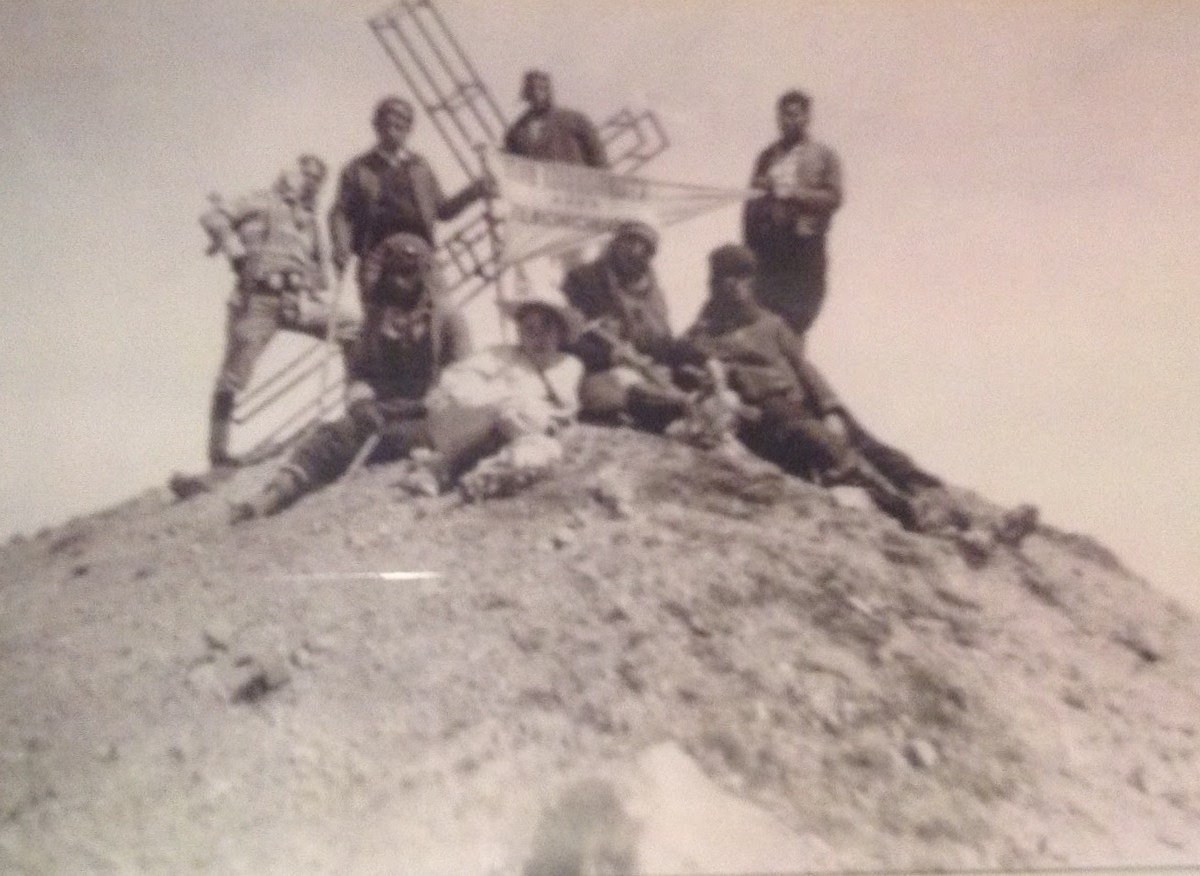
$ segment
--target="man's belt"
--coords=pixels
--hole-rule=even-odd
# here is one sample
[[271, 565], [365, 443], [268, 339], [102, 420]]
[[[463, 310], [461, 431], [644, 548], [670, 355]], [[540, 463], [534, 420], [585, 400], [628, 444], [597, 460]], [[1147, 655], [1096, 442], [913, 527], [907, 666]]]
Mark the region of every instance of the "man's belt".
[[311, 282], [306, 272], [294, 270], [268, 272], [257, 281], [259, 288], [274, 294], [281, 294], [289, 292], [305, 291], [311, 289]]

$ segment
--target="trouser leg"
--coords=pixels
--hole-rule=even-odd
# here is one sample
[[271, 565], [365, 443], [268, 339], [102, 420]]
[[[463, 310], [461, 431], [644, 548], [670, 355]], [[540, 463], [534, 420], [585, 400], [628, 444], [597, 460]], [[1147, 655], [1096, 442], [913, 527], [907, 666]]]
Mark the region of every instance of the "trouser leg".
[[630, 387], [627, 394], [626, 409], [635, 426], [640, 429], [652, 432], [662, 432], [672, 422], [687, 413], [687, 401], [680, 392], [643, 383]]
[[372, 432], [347, 416], [336, 421], [323, 424], [308, 436], [294, 449], [286, 462], [256, 497], [234, 507], [231, 517], [233, 523], [271, 515], [289, 506], [305, 494], [335, 479], [344, 472]]
[[233, 461], [228, 452], [229, 435], [235, 399], [233, 390], [218, 388], [214, 393], [211, 404], [209, 425], [208, 458], [211, 465], [215, 466], [228, 464]]
[[278, 329], [280, 304], [278, 296], [253, 293], [240, 293], [230, 303], [227, 321], [225, 353], [218, 378], [210, 414], [209, 453], [210, 462], [215, 465], [229, 463], [228, 442], [236, 396], [249, 384], [255, 364]]
[[847, 468], [852, 462], [852, 454], [848, 442], [828, 429], [801, 401], [784, 397], [767, 400], [760, 405], [762, 420], [750, 428], [752, 446], [785, 469], [809, 480], [821, 480], [824, 475]]
[[803, 336], [816, 320], [826, 296], [827, 257], [824, 237], [799, 238], [787, 257], [762, 261], [755, 283], [756, 296], [762, 305], [783, 318], [796, 334]]
[[860, 425], [855, 422], [852, 426], [853, 442], [855, 449], [886, 477], [906, 492], [913, 492], [918, 489], [942, 486], [941, 480], [918, 466], [908, 454], [877, 439]]

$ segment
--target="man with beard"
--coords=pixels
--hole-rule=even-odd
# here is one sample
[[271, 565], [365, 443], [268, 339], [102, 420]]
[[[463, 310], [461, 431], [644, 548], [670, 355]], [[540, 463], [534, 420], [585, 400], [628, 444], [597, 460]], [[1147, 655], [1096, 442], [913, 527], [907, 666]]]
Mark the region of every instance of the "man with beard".
[[780, 97], [776, 111], [781, 137], [760, 154], [753, 169], [751, 186], [766, 193], [748, 202], [744, 214], [744, 242], [757, 256], [759, 273], [755, 284], [759, 302], [782, 318], [796, 334], [803, 336], [815, 320], [825, 299], [827, 262], [826, 239], [832, 216], [842, 203], [842, 181], [838, 157], [831, 148], [809, 138], [810, 98], [802, 91], [789, 91]]
[[321, 426], [296, 447], [289, 459], [258, 496], [234, 507], [231, 519], [235, 523], [279, 512], [307, 492], [336, 479], [347, 469], [373, 436], [380, 436], [371, 458], [377, 461], [405, 456], [415, 447], [428, 443], [423, 398], [445, 366], [468, 356], [471, 342], [462, 315], [447, 309], [439, 298], [432, 250], [424, 238], [400, 232], [385, 239], [368, 255], [362, 272], [369, 304], [362, 332], [350, 359], [346, 416]]
[[521, 96], [528, 103], [528, 109], [507, 131], [505, 137], [505, 152], [537, 160], [583, 165], [605, 169], [608, 165], [605, 148], [593, 123], [583, 113], [554, 105], [553, 88], [549, 74], [539, 70], [531, 70], [525, 73]]

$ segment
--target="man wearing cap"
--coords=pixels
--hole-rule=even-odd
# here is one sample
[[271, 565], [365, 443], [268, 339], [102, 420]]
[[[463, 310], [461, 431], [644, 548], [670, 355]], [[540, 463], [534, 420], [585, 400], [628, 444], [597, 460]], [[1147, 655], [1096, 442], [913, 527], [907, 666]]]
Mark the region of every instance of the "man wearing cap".
[[493, 185], [486, 177], [476, 180], [451, 197], [445, 196], [427, 160], [406, 146], [415, 118], [412, 104], [396, 95], [380, 100], [375, 109], [372, 121], [378, 140], [374, 148], [352, 159], [342, 171], [335, 200], [328, 217], [334, 267], [340, 277], [352, 254], [360, 259], [360, 294], [367, 294], [362, 268], [367, 255], [385, 238], [398, 233], [413, 234], [435, 247], [435, 223], [455, 218], [473, 202], [488, 195]]
[[325, 286], [323, 250], [314, 211], [316, 198], [327, 171], [322, 159], [308, 154], [300, 156], [295, 166], [284, 171], [270, 190], [258, 192], [227, 205], [214, 196], [214, 207], [199, 218], [210, 239], [209, 255], [225, 254], [234, 269], [237, 281], [228, 305], [225, 351], [211, 403], [208, 459], [214, 467], [230, 466], [234, 461], [228, 451], [230, 424], [237, 394], [249, 384], [255, 364], [280, 326], [286, 297]]
[[756, 453], [805, 478], [824, 483], [852, 483], [865, 488], [879, 508], [912, 526], [914, 513], [909, 500], [909, 492], [919, 487], [939, 485], [939, 481], [916, 467], [906, 455], [875, 440], [858, 425], [817, 370], [805, 358], [803, 340], [788, 328], [781, 318], [765, 310], [755, 299], [754, 287], [757, 259], [747, 247], [729, 243], [711, 252], [709, 295], [695, 324], [685, 332], [671, 354], [677, 364], [697, 365], [712, 359], [720, 363], [745, 412], [750, 412], [739, 428], [739, 438]]
[[672, 337], [666, 303], [651, 263], [659, 242], [654, 228], [642, 222], [631, 221], [620, 224], [600, 257], [569, 270], [561, 286], [568, 302], [585, 317], [585, 328], [574, 349], [588, 370], [581, 389], [582, 412], [590, 418], [605, 421], [628, 419], [639, 427], [658, 431], [683, 411], [684, 397], [671, 383], [669, 369], [661, 365], [662, 356], [671, 349]]
[[743, 217], [744, 243], [754, 251], [760, 268], [755, 287], [759, 302], [782, 317], [796, 333], [803, 336], [817, 317], [826, 293], [826, 237], [833, 214], [842, 203], [842, 184], [839, 160], [832, 149], [809, 138], [810, 97], [795, 89], [780, 96], [776, 111], [781, 137], [759, 155], [752, 173], [751, 186], [764, 191], [763, 195], [747, 202]]
[[529, 70], [524, 77], [521, 97], [528, 104], [528, 108], [505, 134], [505, 152], [542, 161], [569, 163], [605, 169], [608, 165], [605, 148], [593, 123], [582, 112], [555, 106], [551, 79], [548, 73], [540, 70]]
[[324, 424], [294, 450], [288, 461], [257, 497], [234, 508], [232, 518], [235, 523], [277, 512], [307, 492], [339, 477], [374, 435], [379, 437], [372, 459], [395, 458], [426, 442], [424, 397], [445, 366], [470, 354], [470, 341], [465, 321], [459, 312], [447, 309], [437, 296], [432, 249], [422, 237], [401, 232], [382, 241], [365, 260], [363, 271], [370, 306], [359, 338], [352, 353], [348, 370], [347, 415], [334, 422]]

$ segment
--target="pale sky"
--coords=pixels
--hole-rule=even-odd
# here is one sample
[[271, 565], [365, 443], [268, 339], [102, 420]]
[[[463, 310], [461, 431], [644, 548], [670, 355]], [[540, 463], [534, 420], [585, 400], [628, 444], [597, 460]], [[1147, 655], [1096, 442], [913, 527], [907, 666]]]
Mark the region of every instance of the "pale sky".
[[[1179, 2], [773, 2], [769, 0], [600, 0], [596, 2], [436, 2], [509, 118], [517, 115], [520, 72], [533, 65], [551, 71], [560, 102], [600, 118], [623, 106], [657, 111], [673, 144], [646, 172], [656, 178], [734, 188], [746, 184], [755, 154], [775, 136], [774, 100], [783, 89], [803, 86], [815, 99], [812, 133], [840, 153], [847, 198], [832, 227], [829, 299], [811, 335], [810, 353], [867, 425], [949, 479], [1007, 503], [1032, 500], [1051, 524], [1100, 537], [1136, 571], [1197, 606], [1200, 559], [1200, 424], [1200, 245], [1200, 4]], [[8, 221], [0, 242], [6, 319], [0, 355], [0, 534], [27, 531], [111, 504], [202, 463], [208, 400], [220, 354], [229, 269], [203, 256], [205, 240], [196, 220], [211, 190], [231, 196], [266, 186], [298, 151], [315, 151], [337, 168], [372, 141], [368, 117], [376, 98], [405, 87], [365, 23], [387, 0], [215, 0], [205, 3], [19, 1], [0, 6], [0, 212]], [[736, 208], [667, 231], [658, 260], [677, 328], [684, 328], [700, 303], [706, 252], [738, 234]], [[429, 154], [447, 190], [463, 182], [422, 119], [413, 145]]]

